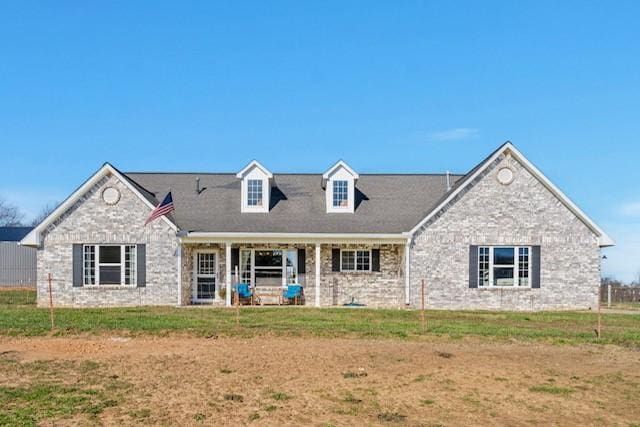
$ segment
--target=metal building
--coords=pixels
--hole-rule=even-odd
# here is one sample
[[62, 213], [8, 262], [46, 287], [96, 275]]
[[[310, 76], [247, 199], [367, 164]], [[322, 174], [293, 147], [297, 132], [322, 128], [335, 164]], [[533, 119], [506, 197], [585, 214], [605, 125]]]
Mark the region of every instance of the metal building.
[[0, 227], [0, 286], [35, 286], [36, 282], [36, 249], [31, 247], [19, 246], [19, 241], [31, 231], [33, 227]]

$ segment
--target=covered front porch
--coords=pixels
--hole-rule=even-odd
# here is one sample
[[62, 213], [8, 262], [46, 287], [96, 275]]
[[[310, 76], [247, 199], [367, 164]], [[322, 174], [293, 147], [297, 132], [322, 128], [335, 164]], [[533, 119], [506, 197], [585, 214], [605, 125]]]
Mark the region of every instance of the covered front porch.
[[408, 302], [406, 270], [406, 245], [404, 241], [394, 242], [365, 240], [357, 241], [293, 241], [285, 243], [265, 240], [223, 241], [198, 237], [183, 238], [180, 247], [180, 305], [197, 305], [230, 306], [236, 304], [274, 305], [295, 304], [320, 307], [354, 304], [376, 307], [402, 307]]

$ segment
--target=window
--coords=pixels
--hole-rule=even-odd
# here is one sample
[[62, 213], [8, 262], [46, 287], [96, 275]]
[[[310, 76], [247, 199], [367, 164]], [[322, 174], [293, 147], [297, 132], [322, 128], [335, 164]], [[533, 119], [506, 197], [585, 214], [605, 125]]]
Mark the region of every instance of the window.
[[530, 286], [529, 279], [530, 270], [529, 255], [530, 250], [529, 247], [478, 247], [478, 261], [479, 287], [526, 287]]
[[253, 284], [252, 275], [252, 260], [251, 262], [252, 255], [252, 251], [244, 249], [240, 251], [240, 281], [251, 286]]
[[298, 276], [297, 272], [298, 266], [298, 254], [297, 250], [286, 250], [286, 284], [296, 284], [298, 281]]
[[128, 285], [136, 284], [137, 268], [137, 258], [136, 260], [137, 253], [135, 245], [124, 245], [125, 255], [125, 266], [124, 264], [125, 272], [125, 279], [124, 283]]
[[196, 252], [195, 267], [193, 297], [194, 301], [209, 301], [216, 298], [217, 266], [217, 252]]
[[83, 285], [96, 285], [95, 268], [95, 246], [89, 245], [83, 247]]
[[486, 247], [480, 247], [479, 250], [479, 286], [489, 286], [490, 276], [490, 259], [489, 252], [490, 248]]
[[254, 270], [255, 286], [282, 286], [283, 282], [283, 250], [254, 250]]
[[137, 269], [137, 249], [136, 245], [85, 245], [83, 248], [83, 285], [136, 285]]
[[341, 250], [341, 271], [346, 272], [367, 272], [371, 271], [371, 250]]
[[252, 206], [261, 207], [263, 204], [263, 195], [262, 180], [258, 179], [247, 179], [247, 205]]
[[348, 181], [344, 180], [334, 180], [333, 183], [333, 207], [338, 208], [348, 208]]

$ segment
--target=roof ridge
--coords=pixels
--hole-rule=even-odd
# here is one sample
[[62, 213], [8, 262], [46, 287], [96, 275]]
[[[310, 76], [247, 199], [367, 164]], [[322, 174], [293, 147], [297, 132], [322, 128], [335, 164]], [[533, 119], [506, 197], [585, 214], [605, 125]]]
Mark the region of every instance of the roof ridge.
[[[121, 172], [126, 175], [226, 175], [235, 176], [235, 173], [227, 172], [151, 172], [127, 171], [129, 172]], [[447, 172], [421, 173], [386, 172], [375, 173], [361, 173], [360, 176], [446, 176]], [[274, 172], [273, 175], [291, 175], [314, 176], [322, 176], [324, 173], [302, 172]], [[448, 175], [453, 176], [465, 176], [465, 173], [453, 172], [449, 172]]]

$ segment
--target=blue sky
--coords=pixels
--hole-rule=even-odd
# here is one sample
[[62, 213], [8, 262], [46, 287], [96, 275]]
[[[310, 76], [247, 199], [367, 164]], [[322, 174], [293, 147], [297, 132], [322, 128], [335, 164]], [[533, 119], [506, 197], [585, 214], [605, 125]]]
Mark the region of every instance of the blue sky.
[[25, 2], [0, 3], [0, 141], [3, 161], [0, 170], [0, 194], [32, 216], [45, 204], [63, 199], [106, 160], [123, 170], [200, 171], [237, 171], [254, 157], [274, 171], [321, 172], [341, 157], [360, 172], [464, 172], [508, 139], [619, 242], [616, 248], [608, 250], [605, 272], [630, 281], [640, 273], [640, 143], [640, 35], [638, 2], [552, 1], [513, 2], [331, 1], [181, 2]]

